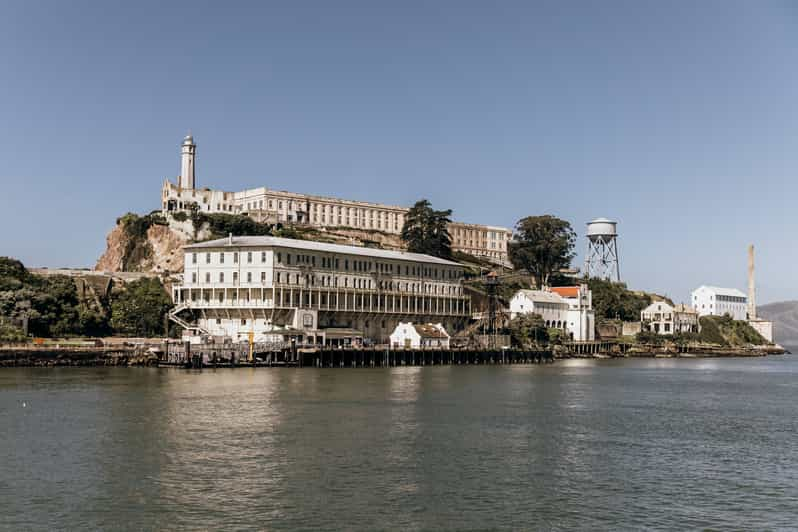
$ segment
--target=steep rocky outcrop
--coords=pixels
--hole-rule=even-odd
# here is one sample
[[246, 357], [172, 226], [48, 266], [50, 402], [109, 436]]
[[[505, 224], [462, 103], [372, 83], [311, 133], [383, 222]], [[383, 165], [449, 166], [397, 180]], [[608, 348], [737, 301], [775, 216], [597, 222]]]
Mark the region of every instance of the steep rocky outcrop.
[[183, 268], [183, 257], [181, 251], [182, 246], [192, 241], [192, 236], [184, 231], [171, 225], [165, 225], [155, 224], [148, 227], [143, 238], [131, 235], [125, 228], [124, 223], [118, 223], [107, 237], [107, 248], [96, 264], [95, 270], [113, 272], [129, 271], [134, 272], [169, 273], [181, 272]]
[[[200, 226], [196, 228], [191, 218], [176, 219], [172, 218], [164, 219], [158, 214], [140, 216], [130, 213], [118, 219], [116, 225], [107, 236], [106, 250], [96, 263], [95, 270], [111, 272], [142, 272], [166, 274], [183, 272], [183, 255], [180, 248], [188, 243], [222, 237], [221, 228], [211, 223], [199, 221]], [[297, 227], [286, 230], [275, 228], [275, 234], [289, 233], [293, 237], [316, 241], [340, 244], [376, 247], [393, 250], [403, 250], [405, 245], [399, 236], [376, 231], [370, 231], [344, 227], [320, 229]], [[225, 222], [229, 223], [233, 217], [226, 214]], [[263, 231], [263, 226], [254, 228]], [[249, 225], [254, 223], [246, 218]]]

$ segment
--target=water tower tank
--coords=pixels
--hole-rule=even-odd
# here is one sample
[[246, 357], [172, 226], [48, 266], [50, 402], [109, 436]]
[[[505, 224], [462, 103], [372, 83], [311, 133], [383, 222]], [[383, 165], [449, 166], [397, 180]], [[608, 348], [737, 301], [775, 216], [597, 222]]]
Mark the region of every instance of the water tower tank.
[[586, 276], [616, 281], [620, 281], [620, 273], [617, 243], [617, 223], [606, 218], [599, 218], [587, 223], [587, 252], [585, 258], [585, 272]]
[[589, 240], [607, 242], [617, 237], [617, 223], [606, 218], [599, 218], [587, 223], [587, 236]]

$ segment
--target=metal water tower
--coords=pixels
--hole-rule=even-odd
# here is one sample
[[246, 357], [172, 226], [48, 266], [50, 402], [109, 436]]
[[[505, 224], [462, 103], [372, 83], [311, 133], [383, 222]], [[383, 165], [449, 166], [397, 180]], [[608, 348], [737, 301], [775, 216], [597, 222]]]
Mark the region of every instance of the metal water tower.
[[585, 260], [585, 275], [589, 278], [599, 278], [619, 282], [620, 276], [619, 261], [617, 243], [617, 223], [605, 218], [599, 218], [587, 223], [587, 252]]

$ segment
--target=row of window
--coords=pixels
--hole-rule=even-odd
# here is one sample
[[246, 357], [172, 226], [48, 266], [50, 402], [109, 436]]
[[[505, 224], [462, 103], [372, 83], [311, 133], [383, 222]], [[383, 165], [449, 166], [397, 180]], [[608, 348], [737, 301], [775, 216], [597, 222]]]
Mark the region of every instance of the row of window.
[[[343, 271], [350, 271], [402, 275], [402, 264], [368, 261], [352, 259], [341, 259], [337, 257], [319, 256], [319, 263], [321, 268], [340, 270], [343, 263]], [[449, 279], [453, 280], [459, 278], [459, 272], [451, 268], [435, 268], [404, 264], [404, 276], [423, 276], [438, 279]], [[296, 254], [277, 252], [276, 257], [277, 264], [289, 266], [293, 264], [300, 265], [308, 265], [315, 267], [317, 263], [317, 256], [309, 254]], [[259, 255], [260, 263], [266, 263], [266, 251], [256, 252], [248, 251], [244, 252], [246, 264], [252, 264], [254, 259]], [[233, 264], [237, 264], [239, 260], [239, 252], [218, 252], [219, 264], [225, 264], [227, 254], [229, 254]], [[212, 264], [212, 253], [207, 251], [204, 255], [204, 264]], [[191, 252], [191, 264], [196, 265], [198, 261], [198, 252]]]
[[409, 282], [397, 282], [385, 280], [376, 281], [369, 278], [350, 277], [344, 276], [339, 286], [339, 276], [294, 273], [286, 272], [277, 272], [276, 282], [280, 284], [297, 285], [302, 284], [303, 286], [314, 287], [339, 288], [337, 287], [371, 290], [405, 291], [412, 293], [422, 293], [436, 295], [460, 295], [463, 289], [458, 285], [442, 285], [429, 283]]
[[[254, 253], [248, 250], [245, 255], [247, 264], [253, 264], [253, 257], [257, 257], [257, 252]], [[239, 252], [231, 252], [232, 263], [236, 265], [239, 261]], [[225, 264], [225, 260], [226, 252], [218, 252], [219, 264]], [[205, 264], [211, 264], [211, 260], [212, 252], [205, 252]], [[194, 252], [191, 255], [191, 264], [197, 264], [198, 257], [198, 253]], [[266, 263], [266, 252], [262, 251], [260, 254], [260, 263]]]
[[[231, 282], [235, 284], [238, 282], [238, 271], [232, 271]], [[253, 283], [253, 272], [246, 272], [246, 283]], [[225, 272], [219, 272], [218, 277], [218, 283], [225, 283]], [[211, 272], [205, 272], [205, 284], [211, 284]], [[192, 272], [192, 283], [197, 285], [198, 277], [197, 272]], [[266, 283], [266, 272], [260, 272], [260, 279], [261, 283]]]
[[[396, 264], [388, 262], [379, 262], [335, 257], [321, 256], [319, 262], [321, 268], [359, 272], [402, 275], [404, 269], [404, 276], [412, 276], [417, 277], [422, 276], [437, 279], [459, 279], [459, 272], [451, 268], [441, 268], [425, 267], [418, 265], [405, 264], [403, 269], [401, 264]], [[297, 265], [308, 265], [315, 267], [317, 263], [316, 256], [308, 254], [297, 254], [293, 255], [289, 253], [276, 252], [276, 264], [291, 266], [292, 262]]]
[[[302, 307], [323, 306], [333, 305], [337, 302], [340, 306], [348, 306], [352, 310], [367, 310], [371, 308], [377, 309], [381, 308], [385, 309], [390, 307], [398, 309], [403, 307], [407, 309], [412, 308], [422, 312], [436, 310], [443, 311], [465, 308], [465, 302], [452, 302], [439, 304], [429, 299], [409, 301], [396, 300], [384, 295], [370, 298], [363, 294], [348, 296], [342, 301], [335, 293], [325, 293], [315, 294], [310, 291], [301, 296], [295, 293], [290, 297], [287, 293], [283, 298], [281, 303], [279, 296], [275, 304], [280, 305], [298, 305]], [[231, 292], [219, 291], [213, 295], [209, 292], [198, 293], [191, 292], [189, 300], [195, 303], [201, 300], [208, 304], [212, 301], [221, 304], [228, 302], [232, 304], [271, 301], [271, 299], [266, 297], [266, 293], [260, 294], [255, 293], [253, 298], [246, 290], [239, 295], [236, 291]]]
[[[344, 276], [340, 287], [371, 290], [406, 291], [412, 293], [422, 293], [436, 295], [460, 295], [462, 290], [458, 285], [445, 285], [422, 283], [383, 281], [375, 281], [371, 279], [353, 278]], [[328, 275], [303, 274], [283, 272], [277, 272], [276, 282], [280, 284], [297, 285], [312, 287], [320, 287], [335, 288], [339, 287], [339, 277]], [[233, 271], [228, 278], [224, 272], [218, 272], [218, 283], [224, 284], [228, 279], [235, 285], [239, 280], [239, 272]], [[212, 272], [205, 272], [204, 279], [205, 284], [212, 284]], [[197, 272], [191, 272], [191, 284], [197, 284], [199, 276]], [[253, 280], [253, 272], [246, 272], [246, 283], [252, 284]], [[260, 272], [260, 282], [266, 284], [266, 272]]]
[[478, 240], [509, 240], [509, 235], [503, 232], [478, 230], [474, 229], [464, 229], [456, 227], [451, 232], [453, 237], [464, 237], [476, 238]]
[[[721, 302], [738, 303], [742, 303], [744, 304], [748, 302], [746, 297], [735, 296], [719, 295], [715, 296], [710, 294], [709, 300], [715, 300]], [[693, 295], [694, 302], [698, 302], [698, 295]]]
[[[239, 321], [240, 325], [245, 326], [249, 325], [251, 321], [254, 324], [258, 323], [254, 320], [250, 320], [246, 318], [242, 318], [239, 320], [234, 320], [232, 319], [228, 320], [224, 320], [231, 324], [235, 321]], [[215, 325], [222, 325], [223, 321], [221, 318], [215, 318]], [[380, 324], [380, 328], [385, 329], [386, 327], [386, 321], [381, 319]], [[364, 327], [367, 328], [370, 326], [369, 320], [364, 320]], [[347, 327], [352, 327], [352, 322], [348, 321], [346, 324]]]

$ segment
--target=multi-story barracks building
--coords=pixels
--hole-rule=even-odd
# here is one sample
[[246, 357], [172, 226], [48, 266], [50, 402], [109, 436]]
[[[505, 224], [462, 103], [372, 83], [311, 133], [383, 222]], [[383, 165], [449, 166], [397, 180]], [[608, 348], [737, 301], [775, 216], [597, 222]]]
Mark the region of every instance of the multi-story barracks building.
[[[247, 215], [260, 222], [272, 223], [299, 224], [322, 228], [342, 227], [379, 231], [391, 234], [400, 234], [409, 208], [405, 207], [274, 190], [262, 187], [235, 192], [197, 188], [195, 174], [196, 144], [191, 135], [185, 137], [181, 149], [181, 174], [175, 183], [165, 179], [161, 195], [161, 208], [163, 213], [186, 211], [193, 205], [203, 212]], [[453, 250], [487, 258], [502, 265], [509, 265], [508, 246], [512, 236], [511, 230], [502, 227], [452, 222], [449, 227]]]
[[252, 335], [254, 341], [272, 341], [282, 331], [298, 332], [304, 343], [329, 343], [334, 337], [363, 338], [378, 343], [386, 343], [399, 322], [442, 323], [449, 332], [463, 329], [471, 313], [470, 300], [463, 292], [463, 267], [456, 263], [428, 255], [265, 236], [259, 237], [231, 237], [184, 246], [184, 271], [182, 280], [173, 287], [173, 299], [183, 322], [193, 319], [193, 328], [206, 335], [231, 338], [235, 341], [247, 340]]

